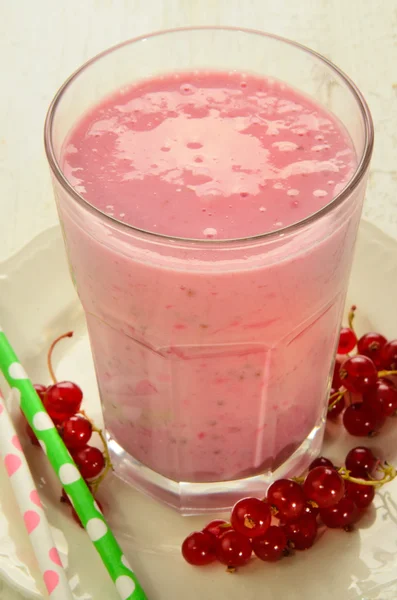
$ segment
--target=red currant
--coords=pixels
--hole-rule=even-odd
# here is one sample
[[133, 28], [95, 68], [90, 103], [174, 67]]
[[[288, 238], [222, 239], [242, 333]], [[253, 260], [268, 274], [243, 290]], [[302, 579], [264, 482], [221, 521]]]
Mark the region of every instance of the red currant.
[[86, 446], [73, 453], [73, 457], [79, 469], [81, 474], [84, 479], [93, 479], [99, 475], [105, 466], [105, 460], [103, 454], [98, 448], [90, 446]]
[[312, 461], [312, 462], [309, 466], [309, 471], [319, 466], [325, 467], [334, 468], [334, 466], [332, 462], [328, 459], [322, 456], [320, 456]]
[[377, 369], [372, 360], [365, 356], [360, 355], [356, 355], [347, 359], [343, 364], [340, 370], [340, 376], [343, 386], [350, 391], [353, 392], [361, 393], [374, 385], [378, 378], [378, 374]]
[[357, 507], [353, 500], [349, 497], [343, 497], [337, 504], [329, 507], [320, 509], [320, 517], [325, 525], [330, 528], [346, 528], [352, 525], [358, 519], [358, 512]]
[[332, 384], [332, 388], [336, 391], [341, 387], [342, 383], [340, 379], [340, 374], [339, 376], [341, 366], [345, 360], [337, 356], [335, 361], [333, 375]]
[[316, 518], [319, 513], [319, 508], [314, 502], [308, 501], [305, 503], [304, 513], [310, 514]]
[[374, 486], [365, 485], [361, 485], [350, 481], [346, 481], [346, 487], [345, 496], [351, 499], [360, 510], [367, 508], [372, 502], [374, 498], [375, 494], [375, 490]]
[[80, 410], [83, 394], [80, 388], [74, 382], [63, 381], [50, 386], [47, 390], [44, 400], [45, 407], [55, 423], [60, 423], [73, 415]]
[[368, 357], [373, 361], [377, 368], [381, 368], [381, 355], [382, 349], [387, 342], [386, 338], [380, 334], [376, 332], [369, 332], [364, 335], [358, 340], [357, 344], [358, 354], [364, 355]]
[[79, 415], [75, 415], [67, 419], [63, 424], [63, 431], [62, 436], [65, 444], [69, 450], [73, 449], [74, 450], [86, 446], [92, 435], [92, 424], [85, 418]]
[[343, 396], [337, 401], [331, 409], [329, 407], [334, 403], [336, 399], [335, 394], [338, 391], [332, 388], [331, 388], [330, 392], [330, 396], [328, 404], [327, 419], [335, 420], [341, 413], [345, 407], [345, 400]]
[[274, 562], [282, 558], [284, 552], [287, 546], [287, 538], [283, 528], [275, 526], [270, 526], [269, 528], [263, 536], [252, 539], [252, 548], [256, 556], [263, 561]]
[[370, 448], [358, 446], [350, 450], [346, 457], [345, 463], [346, 469], [351, 472], [349, 473], [354, 477], [366, 478], [373, 473], [377, 463], [377, 460]]
[[371, 435], [379, 429], [383, 423], [377, 414], [372, 411], [370, 407], [363, 403], [353, 403], [347, 407], [343, 415], [343, 423], [347, 431], [352, 435], [360, 437], [369, 436]]
[[379, 379], [374, 387], [367, 391], [363, 396], [363, 401], [370, 407], [372, 411], [384, 417], [392, 416], [397, 411], [397, 389], [389, 382], [387, 380]]
[[314, 515], [305, 513], [299, 519], [287, 523], [282, 527], [289, 543], [297, 550], [304, 550], [310, 548], [314, 543], [317, 533], [318, 528], [316, 519]]
[[347, 354], [353, 350], [356, 346], [357, 340], [355, 333], [349, 327], [345, 327], [340, 330], [340, 335], [337, 352], [342, 355]]
[[299, 484], [289, 479], [280, 479], [272, 483], [267, 492], [267, 502], [271, 505], [275, 506], [278, 512], [277, 517], [284, 521], [295, 520], [303, 513], [306, 501], [302, 488]]
[[244, 535], [236, 531], [231, 530], [226, 532], [219, 537], [216, 542], [216, 556], [219, 562], [230, 567], [237, 567], [242, 566], [248, 562], [252, 553], [252, 548], [250, 540]]
[[397, 339], [396, 339], [389, 342], [382, 348], [380, 361], [381, 363], [381, 367], [386, 370], [397, 370]]
[[235, 531], [250, 538], [261, 536], [264, 534], [270, 525], [271, 519], [271, 510], [269, 504], [256, 498], [244, 498], [236, 503], [232, 509], [231, 518], [231, 524]]
[[41, 384], [34, 384], [33, 386], [38, 395], [41, 400], [42, 401], [43, 401], [45, 394], [47, 390], [47, 387]]
[[326, 508], [339, 502], [344, 494], [344, 482], [342, 478], [336, 470], [332, 468], [319, 466], [315, 468], [308, 473], [303, 485], [303, 490], [307, 499], [313, 501], [321, 508]]
[[209, 564], [215, 560], [215, 542], [214, 538], [211, 534], [204, 532], [194, 532], [185, 539], [182, 545], [182, 554], [185, 560], [189, 563], [196, 566], [201, 566]]
[[232, 528], [231, 524], [224, 520], [217, 519], [210, 522], [203, 530], [203, 531], [212, 535], [217, 538], [221, 535], [227, 531], [231, 530]]

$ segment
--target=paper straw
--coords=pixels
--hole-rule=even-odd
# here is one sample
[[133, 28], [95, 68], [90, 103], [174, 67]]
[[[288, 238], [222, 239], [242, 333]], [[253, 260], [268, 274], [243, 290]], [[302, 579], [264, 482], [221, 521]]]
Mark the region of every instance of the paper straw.
[[44, 511], [27, 462], [10, 416], [3, 401], [0, 390], [0, 455], [3, 460], [13, 491], [27, 530], [42, 576], [45, 585], [51, 600], [73, 600], [73, 596], [57, 550], [52, 535], [51, 530]]
[[0, 326], [0, 368], [12, 390], [17, 389], [20, 393], [20, 407], [32, 428], [67, 494], [116, 587], [121, 600], [147, 600], [146, 596], [102, 514], [90, 491], [45, 409], [23, 367], [20, 363], [6, 336]]

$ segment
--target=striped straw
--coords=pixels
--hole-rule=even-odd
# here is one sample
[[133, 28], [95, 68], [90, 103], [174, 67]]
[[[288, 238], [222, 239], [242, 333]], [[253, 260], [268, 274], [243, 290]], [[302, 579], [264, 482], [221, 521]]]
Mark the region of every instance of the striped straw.
[[31, 426], [79, 517], [115, 585], [121, 600], [148, 600], [135, 575], [128, 563], [119, 545], [104, 518], [87, 485], [81, 475], [36, 392], [23, 367], [20, 363], [3, 330], [0, 327], [0, 368], [11, 388], [20, 391], [21, 409]]

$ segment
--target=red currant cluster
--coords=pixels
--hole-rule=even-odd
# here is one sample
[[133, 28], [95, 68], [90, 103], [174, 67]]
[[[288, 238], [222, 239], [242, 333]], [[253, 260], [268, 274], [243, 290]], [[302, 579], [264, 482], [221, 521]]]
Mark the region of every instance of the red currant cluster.
[[[345, 467], [337, 469], [328, 458], [321, 457], [313, 460], [306, 477], [291, 479], [280, 479], [271, 484], [264, 499], [244, 498], [236, 503], [231, 512], [230, 522], [219, 520], [211, 521], [202, 531], [191, 533], [182, 544], [182, 555], [188, 563], [199, 566], [208, 564], [216, 560], [225, 565], [232, 571], [248, 562], [253, 552], [260, 560], [274, 562], [296, 550], [309, 549], [315, 542], [319, 528], [339, 528], [350, 530], [373, 500], [376, 488], [393, 479], [396, 475], [395, 469], [386, 463], [382, 466], [369, 448], [358, 447], [351, 450], [346, 457]], [[383, 473], [382, 479], [374, 479], [375, 470]]]
[[[57, 382], [52, 365], [52, 353], [55, 346], [61, 339], [73, 336], [72, 332], [68, 332], [55, 340], [48, 351], [48, 365], [53, 384], [49, 386], [38, 384], [34, 385], [35, 389], [81, 473], [94, 494], [96, 493], [99, 485], [106, 475], [111, 466], [110, 460], [105, 439], [101, 430], [97, 429], [93, 423], [81, 409], [83, 393], [80, 387], [74, 383], [69, 381]], [[88, 445], [93, 433], [97, 433], [102, 441], [104, 452], [94, 446]], [[30, 425], [26, 423], [27, 434], [34, 445], [40, 445]], [[62, 491], [61, 501], [70, 503], [66, 493]], [[73, 517], [80, 523], [79, 519], [72, 506]]]
[[[393, 382], [393, 378], [397, 373], [397, 340], [388, 341], [384, 336], [376, 332], [368, 332], [358, 339], [353, 328], [353, 322], [355, 307], [352, 308], [349, 314], [349, 326], [341, 329], [328, 409], [328, 418], [335, 419], [343, 412], [343, 424], [349, 433], [356, 436], [370, 436], [379, 431], [388, 417], [393, 415], [397, 409], [397, 390]], [[349, 355], [357, 347], [357, 355]]]

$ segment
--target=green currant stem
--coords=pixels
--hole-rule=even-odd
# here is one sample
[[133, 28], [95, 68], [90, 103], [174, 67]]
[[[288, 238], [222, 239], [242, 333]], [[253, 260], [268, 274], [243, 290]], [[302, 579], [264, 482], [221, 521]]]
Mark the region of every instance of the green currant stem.
[[291, 479], [295, 482], [299, 484], [303, 484], [305, 480], [306, 477], [304, 476], [300, 476], [298, 477], [292, 477]]
[[350, 472], [343, 467], [338, 470], [338, 472], [341, 476], [344, 479], [360, 485], [364, 485], [379, 488], [393, 480], [397, 475], [396, 469], [391, 465], [386, 462], [384, 464], [378, 466], [378, 470], [382, 472], [385, 476], [381, 479], [373, 479], [367, 480], [350, 476]]
[[58, 342], [63, 339], [69, 337], [69, 338], [73, 336], [73, 332], [71, 331], [60, 336], [53, 341], [48, 351], [47, 358], [48, 369], [50, 374], [50, 376], [54, 384], [55, 384], [57, 383], [57, 379], [52, 365], [52, 354], [55, 347]]
[[90, 418], [87, 415], [84, 410], [79, 410], [80, 414], [89, 421], [92, 427], [92, 431], [98, 434], [101, 440], [103, 446], [103, 450], [105, 458], [105, 466], [101, 474], [94, 480], [90, 484], [94, 497], [98, 490], [99, 486], [105, 478], [108, 472], [113, 469], [113, 467], [110, 456], [106, 440], [102, 429], [97, 428]]
[[397, 375], [397, 370], [383, 370], [378, 372], [378, 376], [379, 378], [384, 377], [390, 376]]
[[338, 391], [331, 395], [330, 398], [331, 403], [330, 403], [328, 407], [328, 411], [331, 411], [340, 400], [342, 399], [346, 392], [346, 390], [342, 390], [344, 391]]
[[348, 325], [351, 330], [355, 333], [354, 331], [354, 327], [353, 323], [355, 315], [355, 312], [357, 307], [354, 305], [352, 305], [350, 310], [348, 314]]

